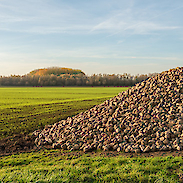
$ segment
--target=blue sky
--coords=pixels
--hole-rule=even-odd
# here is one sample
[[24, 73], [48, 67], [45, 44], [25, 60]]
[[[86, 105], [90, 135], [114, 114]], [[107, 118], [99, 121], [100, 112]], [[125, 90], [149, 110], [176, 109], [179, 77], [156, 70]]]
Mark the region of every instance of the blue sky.
[[0, 0], [0, 75], [25, 74], [35, 69], [55, 66], [66, 67], [83, 70], [86, 74], [101, 73], [110, 73], [120, 74], [124, 73], [137, 74], [143, 74], [163, 71], [183, 65], [183, 0], [127, 0], [76, 0]]

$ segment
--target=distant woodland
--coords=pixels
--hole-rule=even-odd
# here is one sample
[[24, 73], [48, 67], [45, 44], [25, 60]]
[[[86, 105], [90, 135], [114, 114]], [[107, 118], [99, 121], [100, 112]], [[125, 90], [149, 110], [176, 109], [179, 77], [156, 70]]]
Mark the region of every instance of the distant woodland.
[[12, 75], [7, 77], [5, 76], [0, 76], [0, 86], [132, 86], [139, 82], [143, 81], [149, 77], [155, 76], [157, 73], [148, 74], [144, 75], [143, 74], [139, 75], [140, 74], [133, 76], [131, 75], [126, 73], [122, 74], [94, 74], [90, 76], [87, 76], [83, 71], [75, 69], [65, 68], [55, 67], [50, 68], [40, 69], [39, 69], [32, 71], [28, 74], [22, 76], [18, 75]]

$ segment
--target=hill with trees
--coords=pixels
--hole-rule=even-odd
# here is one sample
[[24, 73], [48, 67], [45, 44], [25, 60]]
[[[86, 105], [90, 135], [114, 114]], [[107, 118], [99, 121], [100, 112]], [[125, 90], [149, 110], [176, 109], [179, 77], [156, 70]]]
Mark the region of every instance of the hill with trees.
[[81, 74], [85, 75], [86, 74], [82, 71], [78, 69], [65, 68], [57, 67], [48, 67], [50, 68], [38, 69], [32, 71], [28, 74], [27, 75], [43, 76], [48, 75], [54, 75], [59, 76], [65, 74], [70, 74], [72, 75]]

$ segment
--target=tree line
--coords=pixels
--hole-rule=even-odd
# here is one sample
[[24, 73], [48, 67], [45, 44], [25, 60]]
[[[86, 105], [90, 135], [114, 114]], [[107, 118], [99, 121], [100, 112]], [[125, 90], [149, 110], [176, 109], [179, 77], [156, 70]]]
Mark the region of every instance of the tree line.
[[30, 74], [22, 76], [18, 75], [12, 75], [8, 77], [6, 76], [1, 76], [0, 79], [0, 86], [132, 86], [148, 78], [156, 75], [157, 73], [150, 74], [132, 75], [126, 73], [121, 75], [119, 74], [111, 74], [113, 75], [107, 74], [94, 74], [90, 76], [85, 75], [82, 73], [78, 73], [80, 74], [63, 74], [57, 75], [53, 74], [49, 75], [30, 75]]

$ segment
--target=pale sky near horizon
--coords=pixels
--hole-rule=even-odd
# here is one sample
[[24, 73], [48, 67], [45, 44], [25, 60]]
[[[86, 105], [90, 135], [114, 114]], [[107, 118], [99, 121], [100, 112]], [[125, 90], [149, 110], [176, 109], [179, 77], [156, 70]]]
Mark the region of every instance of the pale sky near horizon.
[[95, 0], [91, 1], [83, 0], [66, 0], [0, 0], [0, 75], [6, 75], [16, 74], [23, 75], [35, 69], [57, 66], [79, 69], [90, 75], [100, 73], [117, 74], [128, 73], [133, 75], [160, 72], [173, 68], [183, 66], [183, 1], [181, 0], [120, 0]]

